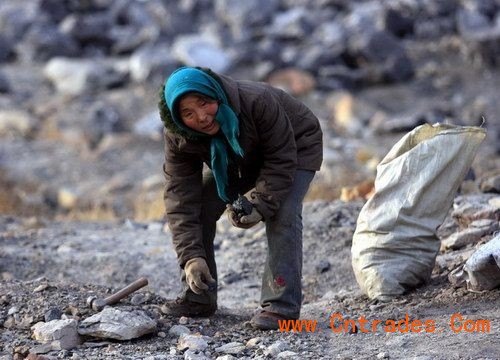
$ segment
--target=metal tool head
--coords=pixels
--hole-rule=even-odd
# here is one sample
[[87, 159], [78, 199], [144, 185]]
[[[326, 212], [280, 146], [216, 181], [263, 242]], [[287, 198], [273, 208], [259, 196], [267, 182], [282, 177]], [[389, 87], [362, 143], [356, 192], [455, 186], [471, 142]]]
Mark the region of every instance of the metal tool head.
[[106, 301], [103, 299], [99, 299], [94, 296], [91, 296], [87, 298], [87, 305], [95, 311], [101, 311], [106, 305]]
[[86, 303], [88, 307], [92, 308], [92, 305], [93, 301], [97, 298], [94, 296], [90, 296], [86, 299]]

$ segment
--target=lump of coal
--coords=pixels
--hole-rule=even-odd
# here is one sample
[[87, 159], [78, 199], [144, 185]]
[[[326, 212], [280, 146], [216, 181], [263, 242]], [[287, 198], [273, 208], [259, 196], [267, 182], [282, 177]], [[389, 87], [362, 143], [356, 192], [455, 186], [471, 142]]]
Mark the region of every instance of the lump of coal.
[[253, 207], [253, 205], [245, 196], [239, 195], [237, 199], [232, 203], [232, 206], [239, 219], [243, 216], [251, 214]]

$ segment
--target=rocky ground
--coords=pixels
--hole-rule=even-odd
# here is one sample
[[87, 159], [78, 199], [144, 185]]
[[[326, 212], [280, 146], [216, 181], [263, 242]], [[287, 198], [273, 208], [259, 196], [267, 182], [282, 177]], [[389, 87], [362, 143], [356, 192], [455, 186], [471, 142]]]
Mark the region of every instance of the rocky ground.
[[[0, 318], [3, 328], [0, 338], [3, 344], [2, 359], [21, 358], [29, 354], [44, 354], [45, 358], [102, 359], [147, 359], [266, 358], [274, 357], [363, 359], [376, 358], [461, 359], [495, 359], [498, 355], [500, 314], [499, 309], [500, 293], [498, 289], [478, 294], [452, 286], [447, 277], [450, 271], [465, 261], [473, 250], [490, 239], [491, 235], [476, 237], [472, 243], [454, 251], [444, 250], [438, 257], [432, 278], [428, 284], [404, 296], [387, 303], [371, 301], [361, 293], [355, 281], [350, 262], [350, 244], [361, 202], [348, 203], [315, 201], [306, 205], [304, 231], [304, 302], [302, 318], [318, 320], [314, 333], [261, 332], [251, 329], [247, 323], [258, 305], [259, 290], [266, 245], [262, 229], [244, 231], [231, 228], [225, 219], [221, 220], [217, 238], [217, 258], [219, 266], [219, 309], [214, 317], [207, 319], [173, 318], [162, 313], [162, 305], [166, 298], [174, 297], [178, 289], [175, 255], [169, 243], [169, 234], [164, 232], [160, 223], [116, 222], [112, 223], [42, 222], [3, 216], [0, 222], [2, 244], [1, 269], [3, 278], [0, 296]], [[32, 327], [35, 323], [61, 317], [74, 319], [80, 322], [96, 313], [86, 305], [86, 297], [93, 295], [103, 297], [141, 276], [149, 278], [148, 287], [125, 299], [113, 307], [128, 312], [141, 309], [158, 324], [151, 334], [130, 341], [119, 341], [108, 338], [81, 337], [82, 344], [68, 350], [55, 350], [34, 340]], [[374, 332], [333, 332], [330, 321], [335, 313], [344, 319], [399, 320], [431, 320], [435, 322], [436, 332], [386, 332], [382, 326]], [[449, 325], [453, 314], [461, 314], [463, 321], [453, 321], [455, 330], [467, 320], [489, 320], [489, 332], [481, 332], [480, 324], [475, 333], [453, 331]], [[444, 239], [460, 231], [458, 220], [470, 215], [449, 215], [439, 235]], [[477, 209], [493, 200], [498, 202], [498, 195], [481, 195], [481, 201], [472, 196], [459, 198], [457, 202], [475, 204]], [[498, 217], [498, 210], [483, 217]]]
[[[0, 5], [0, 360], [29, 358], [120, 359], [342, 358], [499, 359], [500, 289], [476, 293], [452, 286], [447, 277], [498, 231], [500, 178], [500, 103], [497, 96], [500, 79], [500, 7], [496, 1], [448, 0], [334, 1], [270, 0], [243, 2], [222, 0], [142, 1], [91, 0], [87, 1], [9, 0]], [[162, 313], [162, 303], [178, 291], [176, 260], [164, 222], [161, 125], [156, 108], [157, 92], [166, 76], [176, 67], [183, 64], [208, 66], [239, 78], [267, 81], [285, 89], [308, 104], [319, 117], [324, 131], [324, 162], [310, 189], [304, 211], [303, 319], [318, 320], [315, 333], [258, 332], [246, 324], [257, 307], [266, 246], [263, 227], [244, 231], [231, 228], [224, 218], [219, 224], [216, 248], [219, 271], [219, 311], [210, 319], [174, 319]], [[428, 284], [386, 304], [369, 300], [357, 286], [351, 265], [350, 247], [358, 215], [375, 174], [375, 166], [398, 139], [418, 124], [441, 122], [485, 127], [487, 134], [451, 211], [438, 233], [443, 246]], [[130, 341], [80, 335], [78, 345], [62, 350], [39, 339], [33, 324], [71, 318], [77, 326], [96, 313], [84, 303], [89, 295], [104, 296], [144, 275], [150, 285], [112, 307], [123, 311], [121, 323], [141, 309], [155, 324], [155, 330]], [[386, 332], [382, 326], [374, 332], [333, 332], [329, 321], [335, 313], [346, 319], [393, 320], [433, 320], [437, 329], [433, 332]], [[454, 332], [449, 325], [452, 315], [459, 313], [470, 326], [489, 320], [489, 332]]]

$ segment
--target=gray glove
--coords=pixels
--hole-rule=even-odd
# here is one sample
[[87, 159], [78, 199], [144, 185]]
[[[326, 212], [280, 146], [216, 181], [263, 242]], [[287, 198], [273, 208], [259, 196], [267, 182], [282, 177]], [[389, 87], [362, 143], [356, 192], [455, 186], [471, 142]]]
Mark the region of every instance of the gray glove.
[[232, 225], [240, 228], [247, 229], [252, 227], [261, 221], [263, 218], [262, 216], [254, 206], [250, 214], [239, 217], [237, 213], [231, 204], [227, 204], [226, 209], [228, 214], [228, 218]]
[[197, 294], [203, 294], [203, 292], [209, 289], [209, 284], [215, 283], [215, 281], [212, 277], [205, 259], [198, 257], [187, 261], [184, 268], [186, 275], [186, 281], [191, 290]]

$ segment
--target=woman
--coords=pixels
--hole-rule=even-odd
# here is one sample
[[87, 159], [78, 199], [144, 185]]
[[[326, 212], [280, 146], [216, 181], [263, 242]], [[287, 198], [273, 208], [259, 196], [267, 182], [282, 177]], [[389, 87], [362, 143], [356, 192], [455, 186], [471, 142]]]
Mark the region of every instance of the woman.
[[[206, 69], [183, 67], [173, 72], [167, 80], [160, 96], [160, 113], [165, 126], [165, 156], [164, 172], [166, 177], [165, 198], [167, 217], [182, 274], [183, 289], [179, 299], [166, 303], [166, 313], [181, 316], [210, 316], [217, 310], [216, 267], [213, 244], [216, 231], [216, 222], [227, 208], [231, 223], [237, 227], [248, 228], [264, 220], [268, 242], [268, 254], [262, 283], [261, 310], [250, 320], [253, 327], [261, 329], [277, 329], [279, 320], [299, 318], [301, 303], [302, 233], [302, 202], [316, 171], [320, 168], [322, 160], [322, 134], [318, 120], [304, 104], [282, 91], [263, 83], [234, 80]], [[230, 204], [241, 194], [247, 193], [251, 206], [247, 215], [240, 217]], [[207, 164], [211, 171], [203, 172], [203, 164]]]

